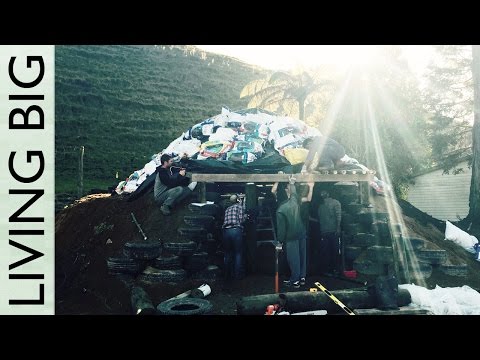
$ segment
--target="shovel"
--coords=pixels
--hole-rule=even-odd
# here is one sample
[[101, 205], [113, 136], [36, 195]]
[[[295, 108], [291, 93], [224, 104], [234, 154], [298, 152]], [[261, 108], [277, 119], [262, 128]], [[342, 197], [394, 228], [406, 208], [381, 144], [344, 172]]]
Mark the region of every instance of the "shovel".
[[136, 225], [139, 231], [143, 237], [145, 241], [147, 240], [147, 236], [146, 235], [143, 231], [134, 214], [133, 213], [132, 211], [131, 214], [133, 221]]

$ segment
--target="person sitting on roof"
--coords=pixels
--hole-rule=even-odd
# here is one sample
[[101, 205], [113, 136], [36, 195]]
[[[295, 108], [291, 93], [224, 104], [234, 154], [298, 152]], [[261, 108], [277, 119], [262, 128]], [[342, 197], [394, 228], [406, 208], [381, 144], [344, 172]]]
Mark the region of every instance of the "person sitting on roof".
[[157, 174], [155, 179], [154, 192], [154, 201], [160, 208], [161, 212], [165, 215], [170, 215], [172, 207], [180, 202], [191, 194], [196, 184], [196, 182], [189, 183], [190, 179], [185, 176], [186, 169], [173, 166], [173, 160], [171, 156], [167, 154], [163, 154], [160, 160], [162, 165], [156, 169]]
[[[307, 157], [301, 171], [305, 172], [313, 170], [326, 169], [331, 169], [340, 166], [344, 163], [341, 159], [345, 156], [345, 151], [344, 147], [333, 139], [323, 136], [315, 136], [304, 140], [303, 147], [309, 150]], [[314, 165], [314, 159], [318, 153], [318, 164]]]

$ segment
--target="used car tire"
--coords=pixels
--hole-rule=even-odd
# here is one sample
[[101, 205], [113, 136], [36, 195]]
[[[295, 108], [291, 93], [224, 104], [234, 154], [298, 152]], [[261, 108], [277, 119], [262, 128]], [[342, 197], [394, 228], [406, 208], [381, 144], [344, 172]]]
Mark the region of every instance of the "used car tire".
[[159, 314], [164, 315], [201, 315], [208, 314], [213, 308], [213, 306], [208, 300], [195, 298], [182, 298], [180, 299], [167, 300], [161, 303], [157, 306], [157, 310]]

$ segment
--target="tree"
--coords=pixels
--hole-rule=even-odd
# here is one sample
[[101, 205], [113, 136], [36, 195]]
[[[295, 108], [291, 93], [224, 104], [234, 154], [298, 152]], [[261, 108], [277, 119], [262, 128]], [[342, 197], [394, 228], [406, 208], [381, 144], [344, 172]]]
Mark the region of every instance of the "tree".
[[428, 144], [424, 139], [421, 126], [425, 121], [426, 113], [422, 106], [417, 79], [410, 69], [399, 46], [383, 46], [376, 49], [375, 57], [368, 63], [352, 67], [343, 80], [341, 85], [337, 85], [339, 97], [331, 107], [333, 111], [320, 127], [321, 131], [343, 144], [348, 155], [355, 158], [370, 168], [377, 170], [381, 179], [393, 185], [396, 195], [404, 198], [413, 174], [421, 169], [426, 160]]
[[294, 115], [296, 106], [298, 110], [298, 116], [300, 120], [305, 120], [305, 107], [307, 99], [310, 95], [321, 88], [324, 82], [318, 82], [307, 72], [303, 71], [296, 74], [292, 74], [280, 71], [272, 74], [265, 79], [254, 80], [246, 85], [241, 92], [240, 98], [250, 97], [248, 107], [260, 107], [277, 112], [281, 111], [285, 112], [289, 115]]
[[473, 59], [472, 64], [473, 84], [474, 92], [474, 121], [472, 135], [472, 150], [473, 154], [472, 161], [472, 175], [470, 193], [469, 215], [466, 217], [480, 226], [480, 46], [475, 44], [472, 48], [472, 55]]
[[441, 55], [431, 67], [431, 72], [429, 78], [429, 89], [426, 93], [426, 103], [428, 108], [433, 114], [429, 125], [430, 131], [429, 139], [432, 144], [432, 155], [435, 161], [443, 166], [445, 172], [452, 170], [454, 174], [463, 170], [455, 168], [460, 160], [467, 159], [472, 169], [469, 203], [469, 213], [464, 220], [465, 224], [473, 223], [480, 227], [480, 46], [436, 46], [437, 53]]
[[446, 174], [451, 171], [455, 174], [464, 171], [456, 165], [463, 159], [471, 160], [472, 142], [472, 112], [473, 104], [472, 63], [471, 48], [467, 46], [435, 46], [437, 55], [430, 67], [430, 72], [427, 76], [428, 86], [425, 91], [424, 98], [426, 109], [431, 115], [427, 124], [428, 138], [431, 145], [432, 157], [432, 165], [441, 164]]

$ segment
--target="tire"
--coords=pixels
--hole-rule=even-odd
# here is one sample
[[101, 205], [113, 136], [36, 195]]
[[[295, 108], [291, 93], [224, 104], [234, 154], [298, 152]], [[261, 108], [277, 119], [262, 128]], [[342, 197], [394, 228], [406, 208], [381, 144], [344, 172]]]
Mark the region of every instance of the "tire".
[[212, 216], [216, 218], [218, 218], [220, 214], [220, 208], [218, 205], [214, 204], [209, 204], [202, 206], [196, 206], [192, 204], [189, 204], [188, 207], [189, 210], [197, 215], [205, 215]]
[[195, 280], [200, 280], [204, 281], [209, 280], [215, 280], [219, 279], [222, 275], [222, 273], [219, 267], [215, 265], [210, 265], [205, 269], [192, 275], [192, 279]]
[[136, 274], [141, 272], [142, 268], [142, 263], [134, 259], [123, 257], [109, 257], [107, 260], [107, 266], [109, 275], [126, 274]]
[[379, 212], [374, 212], [366, 211], [368, 212], [363, 212], [359, 214], [359, 218], [360, 222], [361, 223], [366, 226], [371, 226], [372, 223], [376, 221], [388, 221], [389, 219], [389, 215], [387, 211], [387, 213]]
[[155, 259], [153, 263], [155, 268], [162, 270], [166, 270], [179, 269], [182, 267], [182, 260], [179, 256], [173, 255], [169, 256], [160, 256]]
[[357, 258], [353, 263], [353, 269], [358, 271], [359, 273], [367, 275], [386, 275], [389, 269], [389, 265], [381, 263], [376, 262], [371, 260], [366, 257], [366, 254], [363, 254]]
[[217, 240], [213, 238], [210, 238], [203, 242], [199, 248], [199, 251], [204, 252], [206, 252], [211, 255], [215, 253], [219, 247], [221, 245], [220, 244]]
[[206, 268], [208, 265], [208, 253], [206, 252], [198, 252], [186, 258], [184, 268], [189, 271], [193, 272], [197, 272], [201, 270]]
[[190, 242], [169, 242], [164, 244], [164, 249], [170, 253], [175, 255], [182, 256], [188, 256], [193, 254], [196, 250], [198, 246], [196, 242], [192, 241], [188, 241]]
[[367, 249], [366, 254], [367, 259], [368, 259], [374, 262], [385, 264], [393, 264], [394, 260], [393, 254], [393, 250], [391, 246], [379, 246], [375, 245], [377, 246], [372, 246]]
[[157, 306], [157, 312], [162, 315], [202, 315], [210, 313], [213, 308], [212, 304], [207, 300], [203, 299], [191, 298], [182, 298], [180, 299], [167, 300], [161, 303]]
[[348, 223], [344, 225], [344, 231], [348, 234], [354, 235], [355, 234], [360, 233], [362, 232], [362, 228], [361, 224], [357, 223]]
[[454, 265], [449, 263], [447, 263], [440, 266], [440, 270], [444, 273], [451, 276], [464, 277], [468, 276], [468, 266], [465, 264]]
[[180, 282], [186, 279], [187, 275], [186, 271], [182, 269], [172, 270], [163, 270], [157, 269], [153, 267], [147, 267], [139, 277], [139, 280], [149, 283], [166, 282], [171, 282], [175, 283]]
[[[424, 279], [428, 279], [432, 274], [433, 269], [431, 265], [420, 261], [417, 261], [412, 264], [413, 263], [409, 262], [409, 274], [411, 278]], [[403, 272], [403, 270], [402, 266], [399, 266], [399, 270]]]
[[206, 238], [206, 236], [207, 232], [205, 228], [201, 227], [181, 227], [176, 231], [182, 236], [187, 237], [191, 236], [197, 238]]
[[357, 233], [357, 234], [353, 236], [352, 246], [364, 247], [368, 247], [376, 245], [377, 241], [377, 237], [373, 234], [365, 233]]
[[377, 222], [372, 223], [372, 233], [376, 233], [381, 238], [390, 238], [391, 236], [390, 230], [389, 226], [387, 222], [379, 221], [375, 221]]
[[345, 259], [352, 261], [353, 261], [361, 254], [364, 249], [360, 247], [352, 246], [345, 246]]
[[125, 243], [123, 253], [128, 257], [134, 259], [149, 260], [157, 258], [161, 254], [162, 246], [161, 242], [156, 241], [154, 242], [129, 242]]
[[186, 225], [189, 225], [195, 227], [202, 227], [206, 229], [210, 229], [213, 227], [215, 219], [213, 216], [207, 215], [186, 215], [188, 216], [184, 216], [184, 221]]
[[353, 203], [349, 203], [351, 204], [347, 204], [343, 207], [345, 207], [345, 211], [351, 215], [357, 215], [364, 207], [364, 205], [363, 204]]
[[447, 254], [445, 250], [439, 249], [422, 249], [417, 251], [417, 257], [421, 260], [430, 264], [444, 264], [447, 260]]

